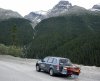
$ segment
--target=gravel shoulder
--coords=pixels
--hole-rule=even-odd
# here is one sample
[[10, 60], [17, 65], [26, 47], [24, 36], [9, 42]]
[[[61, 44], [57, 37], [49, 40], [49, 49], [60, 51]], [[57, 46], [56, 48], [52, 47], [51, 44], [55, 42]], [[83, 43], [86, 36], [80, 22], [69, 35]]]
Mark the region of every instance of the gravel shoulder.
[[60, 81], [67, 81], [65, 80], [70, 81], [100, 81], [100, 67], [91, 66], [87, 66], [79, 65], [81, 69], [81, 73], [79, 77], [77, 78], [68, 78], [64, 76], [55, 76], [53, 77], [48, 74], [49, 73], [40, 72], [36, 72], [35, 68], [35, 64], [37, 60], [35, 59], [28, 59], [16, 57], [5, 55], [0, 55], [0, 81], [57, 81], [55, 80]]

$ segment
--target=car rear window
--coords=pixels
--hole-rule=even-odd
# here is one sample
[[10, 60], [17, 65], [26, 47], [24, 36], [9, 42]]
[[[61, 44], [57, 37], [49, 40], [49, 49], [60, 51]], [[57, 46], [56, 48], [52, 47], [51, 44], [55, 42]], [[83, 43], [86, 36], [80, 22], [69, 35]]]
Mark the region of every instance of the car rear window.
[[71, 66], [72, 64], [70, 60], [68, 59], [60, 59], [60, 64], [64, 64], [68, 66]]

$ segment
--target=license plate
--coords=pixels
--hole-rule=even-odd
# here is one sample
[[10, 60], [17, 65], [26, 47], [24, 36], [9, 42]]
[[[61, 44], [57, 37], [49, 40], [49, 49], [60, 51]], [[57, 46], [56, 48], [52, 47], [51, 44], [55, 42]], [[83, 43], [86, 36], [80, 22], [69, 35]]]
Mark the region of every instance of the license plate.
[[72, 74], [71, 77], [74, 78], [78, 78], [78, 75], [76, 75]]
[[62, 71], [62, 74], [67, 74], [67, 72], [66, 71]]

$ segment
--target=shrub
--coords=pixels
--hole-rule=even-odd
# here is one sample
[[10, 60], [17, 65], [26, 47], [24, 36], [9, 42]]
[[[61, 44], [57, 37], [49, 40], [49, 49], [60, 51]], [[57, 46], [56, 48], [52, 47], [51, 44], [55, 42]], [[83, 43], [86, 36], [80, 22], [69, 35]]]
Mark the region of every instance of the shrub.
[[0, 44], [0, 54], [4, 55], [8, 55], [17, 56], [15, 57], [23, 55], [23, 49], [19, 47], [13, 46], [5, 46], [4, 44]]

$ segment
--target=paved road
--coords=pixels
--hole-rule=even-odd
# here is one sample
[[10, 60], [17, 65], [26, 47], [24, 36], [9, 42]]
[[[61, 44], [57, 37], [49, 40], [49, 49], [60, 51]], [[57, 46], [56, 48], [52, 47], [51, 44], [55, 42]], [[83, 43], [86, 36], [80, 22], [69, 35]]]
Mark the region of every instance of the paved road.
[[93, 67], [85, 66], [79, 66], [81, 67], [81, 71], [82, 71], [79, 77], [80, 78], [74, 78], [72, 77], [73, 78], [68, 78], [64, 76], [54, 76], [56, 77], [49, 76], [49, 74], [42, 72], [36, 72], [35, 68], [35, 64], [36, 60], [32, 59], [25, 59], [17, 58], [9, 56], [1, 56], [0, 54], [0, 81], [100, 81], [100, 69], [99, 67], [91, 66]]

